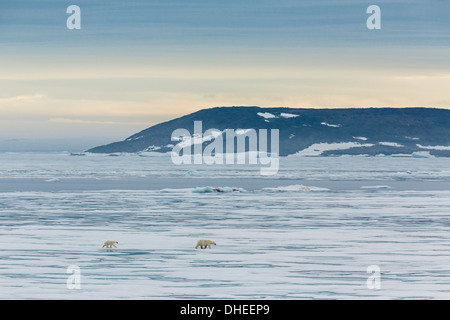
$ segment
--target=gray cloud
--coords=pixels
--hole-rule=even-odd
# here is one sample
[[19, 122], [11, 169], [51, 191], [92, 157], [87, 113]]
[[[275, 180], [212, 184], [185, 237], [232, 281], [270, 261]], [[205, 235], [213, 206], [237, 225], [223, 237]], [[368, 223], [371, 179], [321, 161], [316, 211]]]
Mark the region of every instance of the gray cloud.
[[[377, 45], [448, 45], [450, 41], [448, 12], [450, 12], [450, 2], [435, 0], [427, 1], [393, 0], [369, 1], [354, 0], [342, 1], [321, 0], [311, 1], [287, 0], [261, 0], [257, 1], [243, 0], [232, 0], [228, 1], [208, 0], [186, 1], [160, 0], [152, 1], [144, 0], [54, 1], [11, 0], [0, 3], [0, 42], [12, 45], [30, 46], [44, 44], [52, 46], [115, 46], [138, 45], [157, 46], [242, 46], [265, 47], [294, 47], [307, 45], [332, 46], [365, 46], [376, 40]], [[70, 32], [65, 27], [65, 21], [68, 16], [65, 12], [66, 7], [74, 2], [82, 8], [82, 30]], [[382, 29], [377, 33], [368, 31], [364, 24], [368, 16], [365, 11], [368, 6], [375, 3], [382, 8]]]

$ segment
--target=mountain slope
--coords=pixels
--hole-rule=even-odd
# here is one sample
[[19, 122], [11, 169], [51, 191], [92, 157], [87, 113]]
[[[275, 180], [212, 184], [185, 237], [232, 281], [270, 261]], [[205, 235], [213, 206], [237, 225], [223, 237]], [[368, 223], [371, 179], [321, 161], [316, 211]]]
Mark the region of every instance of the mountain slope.
[[219, 107], [199, 111], [153, 126], [131, 136], [125, 140], [93, 148], [87, 151], [95, 153], [137, 152], [149, 150], [164, 152], [170, 151], [177, 142], [171, 141], [171, 134], [175, 129], [186, 128], [192, 135], [194, 131], [194, 121], [202, 121], [204, 133], [207, 129], [215, 128], [221, 131], [227, 129], [280, 129], [279, 139], [280, 155], [287, 155], [299, 152], [310, 155], [366, 154], [370, 155], [383, 154], [410, 154], [414, 152], [425, 151], [437, 156], [450, 156], [450, 110], [426, 108], [386, 108], [310, 109], [243, 107]]

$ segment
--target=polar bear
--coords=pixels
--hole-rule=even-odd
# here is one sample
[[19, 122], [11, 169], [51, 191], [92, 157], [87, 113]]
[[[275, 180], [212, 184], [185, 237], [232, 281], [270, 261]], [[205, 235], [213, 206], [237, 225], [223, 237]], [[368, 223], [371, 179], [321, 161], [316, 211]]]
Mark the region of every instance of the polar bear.
[[103, 246], [102, 247], [103, 249], [106, 245], [106, 248], [113, 248], [111, 247], [118, 248], [114, 245], [117, 244], [118, 244], [118, 242], [113, 240], [108, 240], [106, 241], [105, 241]]
[[210, 240], [200, 239], [202, 240], [198, 240], [196, 245], [195, 248], [196, 250], [199, 246], [202, 249], [206, 249], [207, 246], [210, 250], [211, 249], [211, 245], [216, 245], [216, 243], [214, 241]]

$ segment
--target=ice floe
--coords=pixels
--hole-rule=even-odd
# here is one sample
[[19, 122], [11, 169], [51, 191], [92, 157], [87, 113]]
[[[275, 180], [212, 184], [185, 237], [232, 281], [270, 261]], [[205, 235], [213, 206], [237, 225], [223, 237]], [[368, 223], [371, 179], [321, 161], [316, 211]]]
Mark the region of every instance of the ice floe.
[[280, 192], [285, 192], [296, 191], [294, 192], [303, 191], [307, 191], [305, 192], [314, 191], [328, 191], [331, 189], [312, 186], [298, 185], [299, 184], [295, 185], [282, 186], [274, 187], [269, 187], [263, 188], [261, 189], [265, 191]]

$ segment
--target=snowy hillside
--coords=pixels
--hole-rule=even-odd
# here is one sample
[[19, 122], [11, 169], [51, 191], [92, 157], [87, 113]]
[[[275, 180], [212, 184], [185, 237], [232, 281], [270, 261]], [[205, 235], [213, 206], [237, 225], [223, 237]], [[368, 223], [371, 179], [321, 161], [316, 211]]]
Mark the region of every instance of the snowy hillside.
[[[176, 119], [153, 126], [131, 136], [122, 141], [92, 148], [87, 152], [98, 153], [112, 153], [123, 152], [134, 153], [148, 151], [169, 152], [177, 143], [206, 144], [219, 135], [224, 135], [225, 129], [234, 129], [237, 134], [245, 134], [247, 129], [279, 129], [279, 151], [282, 156], [294, 154], [309, 156], [323, 156], [349, 154], [354, 155], [383, 155], [450, 156], [450, 110], [426, 108], [371, 108], [349, 109], [306, 109], [243, 107], [223, 107], [202, 110]], [[198, 137], [194, 135], [194, 121], [202, 121], [202, 130], [216, 129], [213, 135]], [[180, 128], [187, 129], [192, 135], [179, 141], [171, 140], [172, 131]]]

